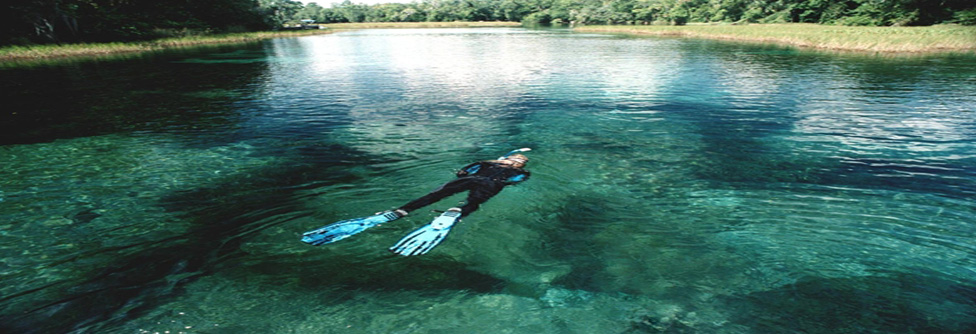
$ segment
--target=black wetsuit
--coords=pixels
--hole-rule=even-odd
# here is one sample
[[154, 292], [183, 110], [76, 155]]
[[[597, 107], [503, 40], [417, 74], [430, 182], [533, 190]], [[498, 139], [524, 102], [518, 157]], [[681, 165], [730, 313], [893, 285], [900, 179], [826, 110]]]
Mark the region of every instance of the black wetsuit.
[[526, 170], [490, 161], [481, 161], [466, 166], [456, 173], [458, 178], [443, 185], [439, 188], [424, 196], [408, 203], [398, 209], [410, 212], [438, 201], [444, 198], [463, 191], [470, 191], [464, 205], [460, 207], [463, 217], [477, 210], [481, 204], [500, 192], [505, 186], [521, 182], [529, 178], [530, 173]]

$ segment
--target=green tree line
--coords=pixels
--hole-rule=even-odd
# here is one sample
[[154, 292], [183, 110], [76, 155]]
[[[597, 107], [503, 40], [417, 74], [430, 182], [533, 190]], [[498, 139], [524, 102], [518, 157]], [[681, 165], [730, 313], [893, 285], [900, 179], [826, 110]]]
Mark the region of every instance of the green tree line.
[[13, 0], [0, 7], [0, 45], [42, 43], [109, 42], [143, 40], [161, 37], [170, 37], [191, 34], [205, 34], [221, 32], [268, 30], [273, 28], [276, 10], [280, 10], [274, 0]]
[[395, 3], [368, 6], [347, 1], [326, 7], [311, 3], [297, 10], [293, 19], [310, 19], [325, 23], [360, 22], [473, 21], [519, 21], [534, 24], [674, 24], [722, 22], [745, 23], [807, 23], [884, 26], [899, 25], [928, 25], [944, 23], [976, 24], [976, 1], [972, 0], [663, 0], [426, 0], [407, 4]]
[[532, 24], [682, 24], [696, 22], [771, 23], [801, 22], [806, 23], [885, 26], [898, 25], [928, 25], [944, 23], [976, 25], [976, 0], [422, 0], [409, 3], [390, 3], [373, 5], [357, 4], [349, 0], [324, 7], [315, 3], [304, 4], [289, 0], [16, 0], [0, 8], [0, 45], [42, 43], [104, 42], [142, 40], [183, 35], [280, 29], [283, 24], [308, 19], [321, 23], [366, 22], [503, 21], [522, 22]]

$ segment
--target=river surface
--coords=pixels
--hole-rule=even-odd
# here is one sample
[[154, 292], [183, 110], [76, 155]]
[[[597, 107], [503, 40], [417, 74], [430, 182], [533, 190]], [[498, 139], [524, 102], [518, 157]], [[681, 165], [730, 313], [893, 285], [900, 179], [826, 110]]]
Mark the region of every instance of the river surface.
[[[636, 38], [545, 30], [499, 29], [365, 30], [112, 60], [0, 70], [0, 333], [974, 333], [976, 327], [976, 57], [967, 55], [900, 57], [809, 52], [780, 47], [682, 39]], [[330, 245], [315, 247], [300, 243], [301, 233], [329, 223], [394, 208], [452, 179], [457, 167], [529, 146], [531, 179], [508, 188], [454, 228], [447, 240], [427, 255], [405, 259], [386, 250], [400, 238], [437, 215], [426, 209]], [[428, 208], [444, 210], [465, 198], [458, 194]]]

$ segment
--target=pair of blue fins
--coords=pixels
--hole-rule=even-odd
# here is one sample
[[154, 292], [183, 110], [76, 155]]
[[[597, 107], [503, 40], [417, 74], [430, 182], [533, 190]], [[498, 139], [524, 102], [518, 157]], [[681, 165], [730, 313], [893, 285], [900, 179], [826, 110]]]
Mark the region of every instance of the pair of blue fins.
[[[436, 218], [429, 224], [417, 229], [406, 236], [389, 249], [393, 252], [405, 256], [412, 256], [425, 254], [438, 245], [447, 236], [454, 224], [460, 220], [461, 212], [459, 208], [451, 208]], [[340, 221], [311, 231], [305, 232], [302, 239], [303, 242], [316, 246], [332, 243], [346, 238], [378, 225], [401, 218], [402, 214], [392, 211], [385, 211], [372, 216]]]

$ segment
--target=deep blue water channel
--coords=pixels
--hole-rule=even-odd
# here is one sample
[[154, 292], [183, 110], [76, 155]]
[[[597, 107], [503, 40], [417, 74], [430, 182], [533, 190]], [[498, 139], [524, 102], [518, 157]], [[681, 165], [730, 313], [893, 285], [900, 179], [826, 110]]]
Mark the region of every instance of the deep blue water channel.
[[[976, 329], [976, 57], [847, 55], [708, 41], [577, 34], [561, 30], [487, 29], [357, 31], [115, 60], [0, 70], [0, 333], [973, 333]], [[301, 232], [333, 222], [394, 208], [450, 180], [457, 167], [529, 146], [531, 180], [508, 188], [454, 228], [447, 240], [428, 255], [403, 259], [386, 251], [402, 236], [437, 215], [423, 211], [333, 244], [315, 248], [299, 242]], [[459, 195], [430, 208], [444, 210], [464, 198]]]

